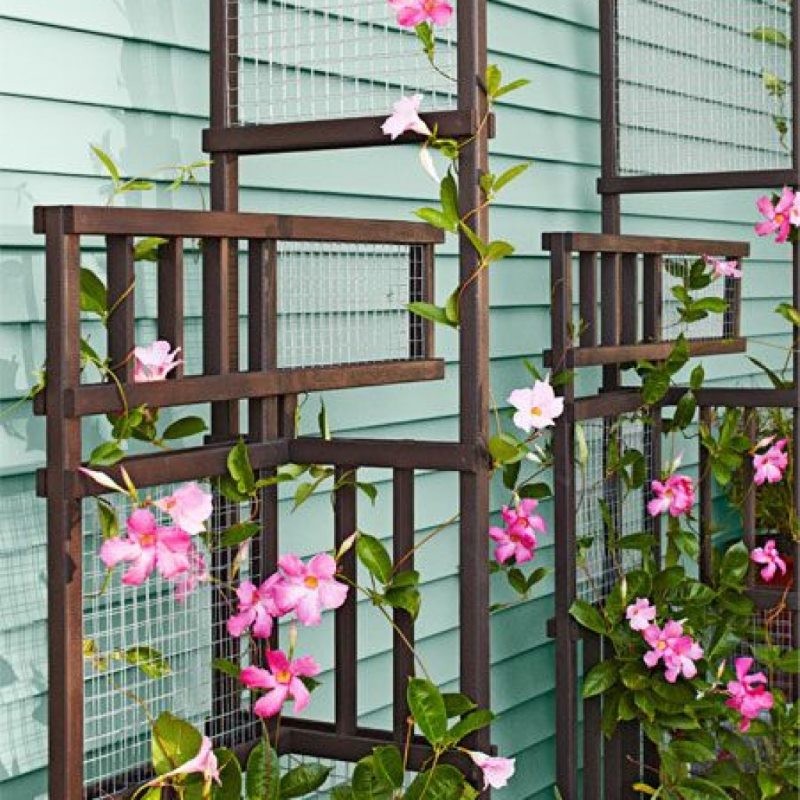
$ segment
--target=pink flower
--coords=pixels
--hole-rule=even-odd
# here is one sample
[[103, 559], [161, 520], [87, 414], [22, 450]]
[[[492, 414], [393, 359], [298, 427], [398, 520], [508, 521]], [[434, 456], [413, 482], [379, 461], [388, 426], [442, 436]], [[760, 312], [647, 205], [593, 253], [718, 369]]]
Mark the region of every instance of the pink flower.
[[781, 195], [775, 206], [769, 197], [763, 196], [757, 200], [757, 209], [766, 220], [757, 224], [754, 229], [759, 236], [766, 236], [776, 233], [775, 243], [785, 243], [789, 237], [791, 225], [800, 223], [800, 215], [796, 206], [796, 199], [795, 194], [791, 188], [785, 186]]
[[761, 486], [766, 482], [771, 483], [776, 483], [781, 481], [788, 464], [788, 455], [784, 450], [787, 444], [787, 439], [783, 438], [770, 447], [766, 453], [753, 455], [753, 465], [755, 470], [754, 481], [756, 485]]
[[250, 627], [253, 637], [264, 638], [269, 638], [273, 628], [273, 619], [280, 616], [283, 612], [276, 602], [274, 594], [275, 587], [283, 580], [278, 572], [271, 576], [258, 587], [250, 581], [243, 581], [236, 590], [238, 601], [238, 612], [228, 620], [227, 627], [229, 634], [235, 637], [239, 637]]
[[726, 260], [719, 258], [708, 256], [704, 256], [704, 260], [707, 266], [713, 268], [715, 277], [720, 278], [730, 277], [731, 278], [741, 278], [743, 274], [739, 266], [738, 260]]
[[766, 689], [767, 677], [761, 672], [748, 674], [753, 664], [753, 658], [736, 658], [735, 663], [735, 669], [738, 680], [728, 682], [727, 691], [730, 696], [725, 705], [739, 712], [742, 716], [739, 726], [740, 731], [745, 732], [750, 728], [751, 721], [759, 716], [761, 712], [770, 710], [773, 706], [774, 700], [773, 695]]
[[280, 608], [285, 612], [294, 610], [300, 622], [308, 626], [318, 625], [321, 621], [321, 611], [338, 608], [347, 600], [348, 586], [335, 580], [336, 562], [330, 554], [322, 553], [315, 556], [306, 564], [294, 554], [289, 554], [280, 558], [278, 563], [284, 577], [282, 581], [274, 585], [274, 598]]
[[199, 534], [205, 530], [205, 523], [211, 515], [213, 510], [212, 495], [202, 490], [197, 483], [193, 482], [182, 486], [171, 495], [157, 501], [155, 505], [171, 517], [176, 526], [190, 534]]
[[200, 585], [209, 581], [211, 576], [208, 570], [205, 557], [194, 545], [191, 545], [188, 558], [189, 562], [189, 567], [188, 571], [182, 573], [174, 579], [175, 593], [175, 599], [179, 602], [184, 602]]
[[484, 779], [484, 789], [490, 787], [498, 789], [505, 787], [508, 781], [513, 775], [515, 771], [515, 760], [501, 757], [494, 757], [478, 751], [467, 751], [473, 762], [481, 769]]
[[388, 0], [389, 5], [397, 11], [397, 21], [400, 26], [412, 28], [424, 22], [429, 21], [434, 24], [442, 26], [448, 23], [453, 13], [453, 6], [444, 0]]
[[157, 778], [160, 786], [163, 779], [178, 776], [198, 773], [202, 775], [206, 787], [213, 781], [221, 786], [221, 781], [217, 759], [214, 753], [211, 739], [203, 735], [201, 746], [197, 755], [177, 768]]
[[662, 660], [665, 668], [665, 680], [674, 684], [681, 673], [687, 680], [695, 677], [697, 673], [695, 662], [703, 657], [703, 650], [690, 636], [684, 635], [682, 623], [671, 620], [665, 624], [663, 630], [656, 625], [651, 625], [643, 631], [643, 638], [652, 649], [644, 655], [643, 659], [646, 665], [652, 669]]
[[651, 605], [649, 600], [645, 598], [637, 598], [635, 602], [627, 607], [626, 616], [632, 630], [637, 631], [645, 631], [652, 623], [656, 616], [657, 611], [655, 607]]
[[164, 380], [170, 372], [183, 362], [177, 359], [180, 347], [171, 352], [171, 346], [169, 342], [162, 340], [158, 340], [146, 347], [138, 346], [134, 348], [135, 367], [134, 372], [134, 382], [152, 382]]
[[775, 576], [776, 571], [780, 570], [782, 575], [786, 575], [787, 569], [786, 563], [779, 553], [774, 539], [770, 539], [765, 543], [764, 547], [753, 548], [749, 558], [755, 563], [764, 565], [760, 572], [762, 579], [766, 582], [771, 582]]
[[432, 134], [425, 122], [420, 118], [418, 113], [422, 98], [422, 94], [417, 94], [410, 97], [404, 97], [394, 103], [392, 115], [386, 119], [382, 126], [383, 133], [391, 137], [392, 141], [408, 131], [413, 131], [421, 135], [428, 136]]
[[648, 511], [651, 516], [655, 517], [668, 511], [671, 516], [675, 517], [691, 513], [695, 500], [695, 493], [692, 479], [686, 476], [676, 474], [670, 476], [664, 483], [655, 480], [650, 484], [655, 497], [648, 502]]
[[513, 417], [513, 423], [527, 434], [533, 429], [539, 430], [553, 425], [555, 420], [564, 412], [564, 399], [556, 396], [554, 391], [548, 380], [542, 381], [537, 380], [532, 388], [517, 389], [511, 392], [508, 402], [518, 410]]
[[116, 537], [103, 542], [100, 551], [100, 558], [109, 570], [121, 562], [133, 563], [121, 580], [124, 584], [136, 586], [141, 585], [156, 568], [164, 579], [170, 580], [191, 568], [188, 554], [191, 546], [191, 536], [179, 528], [157, 526], [155, 518], [151, 512], [145, 509], [136, 509], [127, 520], [127, 538]]
[[268, 670], [251, 666], [241, 670], [240, 679], [247, 688], [268, 690], [266, 694], [257, 700], [254, 706], [254, 713], [264, 719], [278, 715], [289, 698], [293, 699], [295, 714], [303, 711], [309, 703], [310, 693], [300, 678], [316, 676], [320, 671], [320, 667], [312, 657], [308, 656], [291, 661], [281, 650], [268, 650], [267, 654]]
[[501, 512], [505, 528], [494, 527], [490, 528], [489, 535], [497, 544], [494, 553], [496, 561], [501, 565], [513, 557], [516, 564], [521, 564], [531, 560], [537, 545], [536, 532], [542, 533], [546, 532], [546, 524], [541, 516], [532, 514], [539, 504], [535, 499], [523, 499], [514, 509], [504, 505]]

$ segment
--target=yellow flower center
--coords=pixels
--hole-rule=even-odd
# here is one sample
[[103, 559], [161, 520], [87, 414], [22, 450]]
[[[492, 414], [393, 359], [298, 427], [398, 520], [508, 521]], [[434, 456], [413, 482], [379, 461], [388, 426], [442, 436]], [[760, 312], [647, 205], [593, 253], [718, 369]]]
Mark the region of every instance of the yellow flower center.
[[786, 218], [784, 214], [776, 214], [774, 218], [774, 222], [780, 225], [784, 223]]
[[667, 646], [665, 642], [663, 641], [659, 641], [656, 646], [657, 649], [661, 651], [665, 650]]
[[292, 678], [291, 672], [287, 670], [281, 670], [276, 673], [275, 677], [278, 682], [282, 684], [289, 684]]
[[317, 589], [319, 582], [315, 576], [310, 575], [304, 578], [304, 585], [310, 589]]
[[536, 406], [531, 408], [530, 413], [533, 416], [540, 416], [542, 415], [542, 411], [541, 407]]
[[147, 533], [143, 534], [139, 537], [139, 542], [140, 546], [145, 547], [153, 547], [156, 541], [156, 537], [154, 533]]

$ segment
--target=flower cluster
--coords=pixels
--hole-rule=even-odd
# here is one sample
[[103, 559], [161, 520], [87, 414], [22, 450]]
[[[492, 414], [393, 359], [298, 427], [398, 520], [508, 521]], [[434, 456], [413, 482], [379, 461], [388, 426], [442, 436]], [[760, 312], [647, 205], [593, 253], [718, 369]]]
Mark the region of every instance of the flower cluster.
[[136, 383], [151, 382], [164, 381], [172, 370], [184, 362], [177, 358], [181, 348], [173, 349], [168, 341], [158, 340], [145, 347], [141, 346], [135, 347], [133, 353], [135, 365], [134, 370], [134, 379]]
[[779, 570], [782, 576], [787, 574], [787, 564], [781, 556], [778, 550], [774, 539], [770, 539], [761, 547], [754, 548], [750, 555], [750, 560], [757, 564], [763, 565], [760, 572], [762, 579], [766, 582], [771, 582]]
[[743, 273], [737, 260], [727, 260], [716, 257], [708, 256], [703, 256], [705, 263], [713, 272], [715, 278], [733, 278], [738, 279], [742, 277]]
[[647, 508], [650, 515], [655, 517], [668, 512], [672, 518], [690, 514], [695, 502], [695, 491], [692, 479], [688, 476], [673, 474], [663, 482], [656, 480], [652, 481], [651, 486], [654, 496], [649, 502]]
[[[784, 438], [771, 445], [767, 451], [761, 454], [757, 453], [753, 456], [754, 478], [754, 483], [759, 486], [765, 483], [777, 483], [781, 481], [788, 464], [788, 454], [784, 451], [788, 440]], [[771, 438], [758, 443], [757, 448], [771, 444]]]
[[443, 26], [449, 22], [453, 13], [453, 6], [444, 0], [388, 0], [388, 5], [397, 11], [397, 23], [402, 27], [413, 28], [424, 23], [428, 23]]
[[536, 533], [546, 533], [546, 523], [541, 516], [533, 513], [539, 504], [535, 499], [523, 499], [514, 507], [504, 506], [501, 511], [504, 527], [491, 527], [489, 532], [490, 538], [497, 543], [494, 552], [495, 559], [499, 564], [503, 564], [513, 558], [517, 566], [530, 561], [533, 557], [538, 543]]
[[683, 623], [675, 620], [669, 620], [661, 627], [655, 623], [657, 609], [645, 598], [637, 598], [636, 602], [628, 607], [626, 613], [631, 629], [641, 633], [644, 640], [651, 649], [644, 655], [643, 660], [648, 668], [654, 669], [659, 663], [663, 664], [665, 681], [675, 683], [680, 675], [690, 680], [697, 675], [696, 661], [703, 658], [704, 652], [701, 646], [690, 636], [685, 633]]
[[757, 209], [765, 219], [754, 227], [756, 232], [761, 237], [769, 236], [774, 234], [776, 243], [782, 244], [788, 240], [792, 232], [792, 228], [800, 225], [800, 198], [790, 187], [784, 187], [781, 195], [773, 198], [763, 196], [757, 200]]
[[753, 658], [742, 657], [735, 660], [735, 669], [737, 680], [728, 682], [727, 687], [728, 698], [726, 705], [740, 713], [742, 718], [739, 725], [740, 732], [748, 732], [752, 720], [757, 718], [762, 712], [770, 710], [775, 702], [773, 696], [767, 689], [767, 677], [761, 672], [750, 674], [750, 670], [753, 665]]

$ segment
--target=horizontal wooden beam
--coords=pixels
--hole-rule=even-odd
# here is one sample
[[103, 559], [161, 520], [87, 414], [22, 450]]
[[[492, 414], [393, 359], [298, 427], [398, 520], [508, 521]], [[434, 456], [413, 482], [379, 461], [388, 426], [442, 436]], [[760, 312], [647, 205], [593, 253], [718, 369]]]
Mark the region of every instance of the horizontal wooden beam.
[[551, 233], [542, 234], [542, 248], [549, 252], [554, 245], [552, 237], [562, 238], [566, 251], [619, 254], [676, 255], [704, 255], [738, 257], [747, 257], [750, 252], [750, 245], [746, 242], [737, 241], [652, 237], [575, 232]]
[[644, 404], [641, 393], [638, 389], [632, 389], [600, 393], [594, 396], [576, 399], [573, 406], [567, 408], [567, 419], [574, 422], [632, 413], [642, 408]]
[[722, 172], [691, 173], [664, 175], [621, 176], [600, 178], [596, 184], [599, 194], [613, 194], [692, 191], [701, 190], [763, 189], [772, 186], [795, 185], [800, 181], [800, 177], [793, 169], [785, 170], [765, 170]]
[[[796, 392], [792, 389], [752, 388], [748, 387], [734, 388], [717, 388], [709, 387], [694, 391], [699, 406], [712, 406], [750, 408], [790, 408], [795, 406], [797, 402]], [[676, 403], [685, 390], [681, 389], [670, 390], [669, 401]]]
[[[99, 206], [64, 206], [65, 234], [148, 236], [198, 238], [215, 238], [266, 239], [284, 241], [395, 244], [436, 244], [444, 241], [444, 232], [422, 222], [228, 212], [119, 208]], [[48, 207], [38, 205], [34, 210], [34, 228], [37, 233], [45, 233], [45, 213]]]

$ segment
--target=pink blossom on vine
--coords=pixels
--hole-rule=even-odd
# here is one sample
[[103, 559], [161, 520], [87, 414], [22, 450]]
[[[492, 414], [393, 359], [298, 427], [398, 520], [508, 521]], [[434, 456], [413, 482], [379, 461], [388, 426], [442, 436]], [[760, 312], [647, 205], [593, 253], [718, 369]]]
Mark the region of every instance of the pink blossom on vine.
[[175, 769], [161, 776], [156, 780], [160, 782], [167, 778], [183, 775], [200, 774], [206, 786], [210, 785], [212, 781], [221, 784], [218, 761], [214, 753], [211, 738], [203, 736], [200, 749], [197, 755]]
[[205, 523], [211, 515], [213, 510], [212, 494], [202, 490], [198, 483], [192, 482], [179, 487], [173, 494], [156, 501], [155, 505], [170, 516], [177, 527], [191, 534], [199, 534], [205, 530]]
[[332, 556], [326, 553], [322, 553], [315, 556], [306, 564], [293, 553], [281, 557], [278, 563], [284, 578], [274, 586], [274, 597], [279, 607], [287, 611], [294, 610], [299, 621], [305, 625], [312, 626], [320, 624], [322, 611], [339, 608], [346, 600], [349, 588], [335, 579], [336, 569], [336, 562]]
[[645, 631], [653, 622], [657, 613], [656, 607], [651, 605], [649, 600], [645, 598], [637, 598], [635, 602], [627, 607], [626, 612], [626, 617], [629, 622], [631, 629], [635, 631]]
[[673, 684], [681, 674], [688, 679], [695, 677], [697, 673], [695, 662], [703, 657], [703, 649], [689, 636], [684, 634], [683, 625], [679, 622], [669, 620], [662, 629], [655, 625], [651, 625], [642, 632], [644, 640], [652, 649], [644, 655], [644, 662], [651, 670], [662, 661], [665, 668], [665, 679]]
[[489, 532], [490, 538], [497, 543], [494, 552], [495, 559], [499, 564], [503, 564], [513, 558], [516, 564], [526, 563], [532, 559], [538, 543], [536, 534], [546, 532], [546, 523], [542, 517], [533, 513], [538, 506], [538, 502], [534, 499], [524, 499], [515, 507], [504, 506], [501, 511], [504, 527], [491, 527]]
[[737, 680], [728, 682], [727, 687], [729, 698], [726, 702], [726, 706], [734, 709], [740, 713], [742, 717], [739, 726], [740, 731], [745, 732], [750, 728], [751, 721], [759, 716], [762, 712], [770, 710], [774, 703], [773, 695], [767, 689], [767, 677], [761, 672], [749, 674], [754, 662], [752, 658], [743, 657], [735, 659], [735, 668]]
[[774, 539], [770, 539], [761, 547], [754, 548], [750, 555], [750, 559], [755, 563], [763, 566], [760, 572], [762, 579], [766, 582], [771, 582], [774, 578], [778, 570], [782, 575], [786, 575], [787, 569], [787, 565], [785, 561], [781, 556], [778, 550]]
[[188, 558], [189, 562], [189, 567], [188, 571], [182, 573], [174, 579], [175, 595], [175, 599], [179, 602], [183, 602], [201, 585], [208, 582], [211, 578], [204, 555], [193, 545], [190, 549]]
[[741, 278], [743, 273], [739, 267], [739, 262], [736, 260], [727, 260], [715, 257], [708, 256], [704, 256], [704, 260], [707, 266], [713, 269], [715, 277], [720, 278]]
[[754, 481], [756, 485], [761, 486], [766, 482], [771, 483], [780, 482], [788, 465], [788, 454], [784, 451], [788, 440], [784, 438], [778, 441], [768, 449], [766, 453], [753, 455]]
[[515, 771], [515, 759], [511, 759], [497, 756], [491, 756], [479, 751], [467, 751], [471, 759], [482, 770], [484, 781], [483, 789], [492, 788], [499, 789], [505, 787]]
[[397, 11], [397, 22], [402, 27], [413, 28], [424, 22], [430, 22], [437, 25], [444, 26], [450, 21], [453, 13], [453, 6], [445, 0], [388, 0], [389, 5]]
[[508, 402], [517, 409], [513, 417], [514, 424], [526, 433], [536, 430], [540, 430], [553, 425], [555, 420], [564, 412], [564, 398], [556, 396], [554, 391], [548, 380], [542, 381], [536, 380], [532, 388], [517, 389], [511, 392]]
[[117, 537], [104, 541], [100, 550], [100, 557], [107, 568], [112, 569], [120, 563], [130, 563], [131, 566], [121, 579], [124, 584], [136, 586], [141, 585], [156, 569], [163, 578], [170, 580], [190, 569], [189, 553], [191, 546], [191, 536], [179, 528], [158, 526], [152, 513], [145, 509], [136, 509], [127, 520], [127, 538]]
[[656, 480], [652, 481], [651, 486], [654, 496], [648, 503], [648, 511], [651, 516], [655, 517], [668, 512], [671, 516], [676, 517], [691, 513], [695, 500], [695, 492], [693, 482], [690, 477], [677, 474], [673, 474], [664, 482]]
[[430, 136], [431, 132], [427, 125], [420, 117], [418, 112], [422, 101], [422, 94], [417, 94], [410, 97], [404, 97], [394, 103], [392, 115], [388, 117], [381, 127], [384, 134], [390, 136], [393, 141], [406, 132], [412, 131], [425, 136]]
[[321, 670], [313, 657], [307, 656], [290, 661], [282, 650], [267, 650], [268, 669], [251, 666], [241, 670], [240, 679], [247, 688], [267, 690], [267, 693], [258, 699], [254, 706], [254, 713], [263, 718], [274, 717], [280, 713], [285, 703], [291, 698], [294, 703], [294, 712], [299, 713], [307, 707], [310, 699], [310, 692], [300, 678], [317, 676]]
[[169, 342], [162, 340], [158, 340], [145, 347], [141, 346], [134, 347], [134, 357], [135, 361], [134, 376], [135, 383], [164, 381], [170, 372], [183, 362], [176, 357], [181, 349], [177, 348], [173, 351]]
[[282, 612], [275, 599], [275, 588], [282, 580], [280, 573], [275, 573], [258, 586], [249, 581], [243, 581], [236, 590], [238, 601], [238, 612], [228, 620], [227, 629], [231, 636], [240, 637], [248, 628], [255, 638], [269, 638], [272, 632], [274, 618], [281, 616]]
[[763, 196], [757, 200], [757, 210], [766, 219], [755, 226], [756, 233], [760, 236], [768, 236], [774, 234], [776, 243], [785, 243], [789, 236], [792, 224], [796, 225], [800, 224], [800, 210], [797, 206], [795, 194], [791, 188], [785, 186], [779, 200], [774, 205], [771, 197]]

